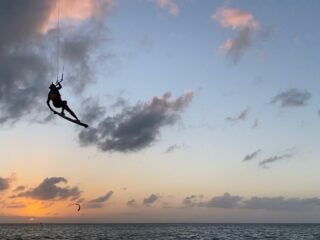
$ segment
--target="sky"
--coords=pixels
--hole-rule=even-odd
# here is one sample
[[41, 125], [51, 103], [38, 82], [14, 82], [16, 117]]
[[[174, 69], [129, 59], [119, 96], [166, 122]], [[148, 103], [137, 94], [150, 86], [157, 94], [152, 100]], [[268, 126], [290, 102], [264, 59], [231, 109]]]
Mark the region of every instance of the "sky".
[[[320, 40], [320, 33], [317, 29], [319, 1], [233, 0], [225, 1], [195, 0], [1, 0], [0, 6], [0, 43], [0, 223], [17, 222], [97, 222], [101, 223], [140, 222], [320, 222], [319, 161], [318, 135], [320, 128], [319, 83], [320, 77], [318, 44]], [[70, 107], [89, 128], [85, 128], [67, 121], [51, 113], [46, 104], [48, 86], [64, 73], [61, 92]], [[79, 213], [75, 203], [82, 205]]]

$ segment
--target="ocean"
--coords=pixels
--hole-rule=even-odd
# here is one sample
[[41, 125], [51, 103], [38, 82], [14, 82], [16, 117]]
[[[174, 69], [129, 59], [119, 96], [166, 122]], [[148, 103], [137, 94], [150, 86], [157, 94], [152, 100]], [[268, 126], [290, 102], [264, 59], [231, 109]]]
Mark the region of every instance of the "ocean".
[[51, 239], [98, 240], [145, 240], [149, 239], [170, 240], [198, 239], [205, 240], [231, 240], [254, 239], [261, 240], [265, 239], [298, 240], [320, 240], [320, 224], [41, 224], [0, 224], [0, 240], [7, 240]]

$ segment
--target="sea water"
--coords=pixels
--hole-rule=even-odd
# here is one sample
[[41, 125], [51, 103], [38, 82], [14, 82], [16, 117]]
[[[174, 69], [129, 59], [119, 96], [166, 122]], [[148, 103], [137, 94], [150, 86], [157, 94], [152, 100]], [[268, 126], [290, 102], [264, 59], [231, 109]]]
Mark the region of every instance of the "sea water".
[[297, 240], [311, 239], [320, 240], [320, 224], [40, 224], [0, 224], [0, 240], [7, 240], [52, 239], [68, 239], [100, 240], [104, 239], [113, 240], [142, 240], [151, 239], [172, 240], [177, 239], [182, 240], [186, 239], [217, 240], [232, 240], [253, 239], [262, 240], [266, 239]]

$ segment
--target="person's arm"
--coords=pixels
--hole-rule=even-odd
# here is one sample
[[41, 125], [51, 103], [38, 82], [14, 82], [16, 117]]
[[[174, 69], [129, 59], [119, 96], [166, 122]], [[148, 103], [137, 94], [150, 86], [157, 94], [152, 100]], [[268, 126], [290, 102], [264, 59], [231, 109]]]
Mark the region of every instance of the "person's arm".
[[55, 113], [55, 111], [51, 108], [50, 103], [50, 99], [48, 95], [47, 104], [48, 106], [51, 111]]
[[57, 86], [57, 90], [60, 90], [62, 87], [61, 83], [59, 81], [56, 86]]

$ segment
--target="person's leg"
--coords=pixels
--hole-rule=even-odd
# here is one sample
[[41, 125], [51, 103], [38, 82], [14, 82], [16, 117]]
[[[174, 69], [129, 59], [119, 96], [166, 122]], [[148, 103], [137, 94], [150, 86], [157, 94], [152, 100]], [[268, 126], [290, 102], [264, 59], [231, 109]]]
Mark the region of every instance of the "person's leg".
[[62, 108], [63, 111], [63, 107], [64, 105], [62, 101], [51, 101], [53, 102], [53, 106], [56, 108]]
[[64, 111], [64, 109], [68, 111], [75, 119], [79, 121], [78, 117], [76, 115], [68, 106], [66, 101], [64, 102], [66, 102], [63, 109]]
[[62, 109], [61, 114], [64, 115], [66, 114], [64, 114], [64, 110], [65, 110], [67, 105], [67, 101], [62, 101], [61, 105]]

